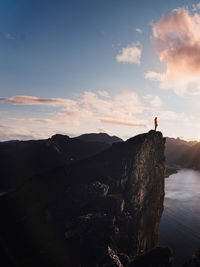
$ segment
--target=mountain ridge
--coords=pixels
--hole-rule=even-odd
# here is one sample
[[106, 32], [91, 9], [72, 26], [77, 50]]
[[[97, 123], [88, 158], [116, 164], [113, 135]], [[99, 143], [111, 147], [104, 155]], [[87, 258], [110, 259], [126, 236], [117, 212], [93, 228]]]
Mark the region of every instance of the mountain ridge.
[[[51, 138], [39, 140], [19, 141], [0, 142], [1, 171], [0, 191], [6, 191], [16, 186], [21, 183], [27, 178], [54, 168], [60, 166], [67, 164], [71, 164], [72, 161], [75, 161], [92, 156], [106, 149], [111, 146], [110, 141], [116, 142], [116, 138], [109, 137], [109, 143], [105, 143], [108, 138], [104, 142], [92, 141], [89, 142], [83, 141], [78, 138], [71, 138], [66, 135], [55, 134]], [[101, 138], [102, 141], [102, 135]]]

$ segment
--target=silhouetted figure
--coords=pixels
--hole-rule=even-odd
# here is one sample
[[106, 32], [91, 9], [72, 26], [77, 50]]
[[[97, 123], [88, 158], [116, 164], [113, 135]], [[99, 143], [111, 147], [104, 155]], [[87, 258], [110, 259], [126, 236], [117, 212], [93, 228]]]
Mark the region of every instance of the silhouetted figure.
[[155, 117], [154, 122], [155, 128], [155, 132], [156, 130], [158, 125], [157, 118], [158, 117]]

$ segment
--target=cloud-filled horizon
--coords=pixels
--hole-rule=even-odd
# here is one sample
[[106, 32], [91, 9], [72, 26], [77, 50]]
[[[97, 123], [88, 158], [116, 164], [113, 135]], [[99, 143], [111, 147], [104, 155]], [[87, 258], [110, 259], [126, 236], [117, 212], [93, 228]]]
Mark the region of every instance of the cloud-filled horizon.
[[[49, 113], [38, 118], [8, 117], [6, 123], [1, 125], [3, 132], [0, 131], [0, 138], [6, 139], [6, 132], [8, 140], [9, 134], [13, 136], [19, 128], [19, 137], [22, 132], [24, 137], [26, 131], [28, 136], [32, 136], [35, 138], [53, 134], [57, 131], [68, 132], [73, 135], [75, 133], [80, 134], [87, 131], [88, 124], [92, 124], [93, 129], [101, 128], [103, 125], [116, 126], [120, 126], [121, 130], [124, 127], [129, 127], [129, 132], [132, 127], [140, 128], [144, 131], [149, 128], [153, 127], [153, 124], [151, 114], [159, 114], [159, 119], [172, 120], [176, 120], [183, 117], [183, 114], [177, 114], [172, 111], [163, 109], [161, 100], [158, 96], [148, 95], [141, 96], [133, 91], [126, 90], [118, 92], [112, 96], [106, 91], [95, 93], [90, 91], [86, 91], [75, 100], [73, 99], [59, 98], [41, 98], [34, 96], [15, 96], [8, 98], [1, 98], [0, 103], [12, 105], [42, 106], [52, 108], [52, 112], [49, 117]], [[44, 127], [44, 134], [41, 134], [41, 127]], [[69, 132], [69, 128], [73, 129], [73, 131]], [[8, 127], [7, 131], [4, 130]]]

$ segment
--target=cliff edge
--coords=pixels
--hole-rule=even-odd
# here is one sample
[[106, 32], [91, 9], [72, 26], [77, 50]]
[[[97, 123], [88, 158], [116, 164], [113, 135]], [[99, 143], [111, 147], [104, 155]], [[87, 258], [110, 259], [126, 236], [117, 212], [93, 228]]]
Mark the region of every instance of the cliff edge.
[[[4, 218], [1, 223], [1, 237], [3, 246], [20, 266], [65, 266], [79, 266], [83, 267], [94, 266], [126, 266], [134, 261], [135, 257], [145, 253], [157, 246], [159, 230], [159, 225], [163, 209], [164, 191], [165, 161], [164, 154], [165, 140], [160, 132], [151, 131], [147, 133], [139, 135], [124, 142], [114, 143], [111, 148], [89, 158], [38, 176], [28, 180], [22, 186], [0, 198], [0, 207]], [[20, 237], [17, 241], [13, 241], [14, 235]]]

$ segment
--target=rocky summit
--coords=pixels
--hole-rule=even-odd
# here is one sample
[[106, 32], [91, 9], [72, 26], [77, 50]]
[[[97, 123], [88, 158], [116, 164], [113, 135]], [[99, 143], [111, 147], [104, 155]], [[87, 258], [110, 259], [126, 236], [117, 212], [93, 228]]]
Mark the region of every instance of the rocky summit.
[[2, 217], [0, 224], [2, 252], [5, 258], [12, 259], [13, 263], [20, 266], [66, 266], [75, 267], [142, 266], [142, 262], [149, 262], [144, 266], [171, 266], [171, 252], [166, 248], [155, 248], [158, 244], [159, 225], [163, 209], [164, 191], [165, 161], [164, 154], [165, 140], [160, 132], [151, 131], [131, 138], [125, 142], [113, 143], [111, 147], [93, 156], [40, 174], [25, 181], [23, 185], [8, 193], [1, 196], [0, 201], [0, 206]]

